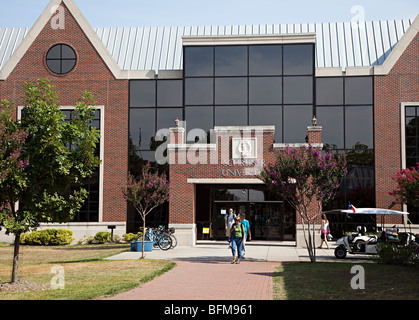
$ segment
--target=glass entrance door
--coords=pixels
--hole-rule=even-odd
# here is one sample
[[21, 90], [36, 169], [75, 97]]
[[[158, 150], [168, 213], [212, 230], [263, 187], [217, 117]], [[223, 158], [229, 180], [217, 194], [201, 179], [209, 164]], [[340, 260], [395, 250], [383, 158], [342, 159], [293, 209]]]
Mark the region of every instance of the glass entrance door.
[[286, 227], [284, 216], [284, 208], [283, 203], [279, 201], [271, 202], [238, 202], [214, 201], [212, 216], [212, 234], [215, 239], [222, 240], [227, 238], [225, 227], [225, 219], [229, 209], [232, 208], [234, 213], [237, 215], [244, 213], [251, 226], [252, 240], [284, 240], [286, 236], [285, 232], [289, 232]]

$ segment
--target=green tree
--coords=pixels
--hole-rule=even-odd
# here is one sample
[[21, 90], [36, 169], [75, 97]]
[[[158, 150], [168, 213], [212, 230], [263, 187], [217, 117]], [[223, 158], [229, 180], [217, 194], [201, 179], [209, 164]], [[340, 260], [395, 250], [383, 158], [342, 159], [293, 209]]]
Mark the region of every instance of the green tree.
[[[266, 165], [261, 173], [260, 179], [264, 181], [267, 186], [280, 197], [283, 197], [298, 213], [301, 219], [303, 228], [305, 241], [311, 262], [316, 262], [315, 240], [314, 242], [315, 231], [314, 228], [315, 222], [321, 214], [323, 206], [333, 199], [334, 195], [346, 173], [347, 173], [345, 156], [334, 156], [331, 151], [323, 152], [319, 148], [315, 148], [311, 146], [298, 148], [291, 148], [287, 146], [287, 148], [278, 152], [275, 162]], [[313, 208], [313, 203], [317, 208], [317, 212], [309, 208]]]
[[13, 267], [12, 272], [12, 282], [17, 281], [20, 239], [22, 233], [36, 229], [40, 223], [53, 222], [61, 223], [70, 221], [81, 207], [87, 197], [87, 191], [82, 188], [70, 192], [69, 186], [74, 183], [79, 184], [93, 173], [100, 161], [94, 152], [99, 138], [99, 131], [89, 126], [94, 116], [94, 101], [91, 93], [85, 91], [72, 112], [72, 118], [68, 121], [64, 121], [65, 117], [58, 105], [58, 97], [54, 86], [47, 80], [39, 80], [35, 83], [25, 83], [24, 109], [22, 111], [21, 121], [12, 125], [28, 133], [26, 140], [21, 149], [19, 162], [28, 163], [21, 171], [18, 178], [10, 183], [9, 188], [21, 188], [17, 197], [8, 199], [8, 203], [20, 202], [17, 210], [12, 209], [2, 206], [0, 217], [0, 226], [5, 228], [7, 234], [14, 234], [15, 238]]
[[170, 199], [169, 195], [170, 183], [166, 178], [166, 174], [164, 173], [160, 176], [158, 172], [150, 173], [151, 165], [148, 163], [142, 166], [142, 173], [137, 181], [131, 174], [129, 176], [126, 187], [123, 191], [123, 196], [126, 201], [131, 203], [140, 215], [143, 221], [142, 244], [142, 256], [144, 259], [144, 248], [146, 216], [154, 209]]
[[418, 162], [416, 167], [404, 169], [396, 174], [396, 176], [392, 178], [397, 184], [396, 188], [388, 194], [395, 197], [395, 201], [392, 203], [406, 204], [415, 208], [419, 208], [419, 172], [418, 168], [419, 164]]

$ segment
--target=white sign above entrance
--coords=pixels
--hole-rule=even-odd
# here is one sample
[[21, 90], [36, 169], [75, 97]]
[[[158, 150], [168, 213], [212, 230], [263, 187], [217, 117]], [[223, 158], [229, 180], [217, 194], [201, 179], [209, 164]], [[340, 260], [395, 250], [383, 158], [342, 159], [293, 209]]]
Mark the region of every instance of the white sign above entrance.
[[232, 138], [232, 158], [235, 159], [253, 159], [257, 157], [257, 143], [256, 138]]

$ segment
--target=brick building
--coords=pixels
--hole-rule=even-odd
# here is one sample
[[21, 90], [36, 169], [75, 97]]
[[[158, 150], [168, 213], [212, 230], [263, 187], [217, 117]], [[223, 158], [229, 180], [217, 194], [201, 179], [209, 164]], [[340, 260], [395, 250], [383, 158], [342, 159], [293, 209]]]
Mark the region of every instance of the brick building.
[[[21, 103], [24, 82], [47, 78], [56, 86], [63, 111], [68, 112], [84, 90], [92, 91], [97, 103], [96, 126], [101, 130], [100, 153], [102, 163], [95, 175], [86, 181], [89, 199], [75, 220], [63, 226], [73, 230], [77, 239], [107, 230], [108, 224], [116, 225], [115, 233], [135, 232], [141, 223], [140, 218], [124, 201], [121, 191], [129, 171], [135, 175], [145, 160], [167, 169], [173, 186], [171, 203], [160, 208], [150, 217], [149, 224], [167, 224], [176, 227], [181, 243], [194, 244], [197, 238], [208, 236], [215, 239], [223, 238], [223, 216], [228, 207], [246, 213], [257, 239], [298, 240], [301, 232], [296, 214], [280, 199], [272, 197], [255, 174], [262, 161], [272, 159], [274, 150], [288, 144], [321, 143], [339, 153], [347, 153], [349, 161], [349, 172], [334, 202], [326, 210], [346, 208], [349, 201], [358, 207], [408, 209], [392, 205], [393, 200], [388, 194], [394, 187], [393, 177], [400, 169], [415, 165], [419, 160], [419, 19], [370, 22], [251, 26], [139, 28], [92, 28], [72, 0], [52, 0], [31, 29], [0, 29], [0, 97]], [[408, 208], [414, 230], [419, 224], [419, 214], [415, 208]], [[342, 227], [341, 217], [331, 215], [332, 226]], [[186, 157], [183, 162], [169, 163], [174, 155]], [[314, 115], [318, 120], [318, 127], [310, 127]], [[181, 126], [175, 127], [175, 118], [181, 120]], [[210, 162], [215, 153], [218, 162]], [[209, 227], [209, 235], [201, 231]], [[392, 219], [391, 224], [404, 222]]]

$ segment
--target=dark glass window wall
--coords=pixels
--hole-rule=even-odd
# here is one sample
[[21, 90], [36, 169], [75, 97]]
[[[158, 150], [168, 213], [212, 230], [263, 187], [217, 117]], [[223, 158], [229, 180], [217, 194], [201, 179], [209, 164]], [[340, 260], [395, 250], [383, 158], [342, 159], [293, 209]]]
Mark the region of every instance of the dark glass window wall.
[[215, 126], [226, 125], [276, 125], [275, 142], [305, 142], [306, 128], [311, 123], [312, 115], [316, 114], [318, 125], [323, 125], [322, 140], [326, 147], [330, 147], [337, 153], [346, 153], [348, 157], [349, 174], [336, 200], [330, 207], [345, 208], [348, 200], [361, 206], [375, 206], [373, 124], [373, 77], [314, 77], [314, 46], [310, 44], [296, 45], [215, 46], [184, 48], [184, 79], [130, 80], [130, 164], [140, 161], [154, 161], [154, 151], [157, 146], [154, 136], [159, 129], [172, 127], [175, 118], [186, 121], [187, 142], [206, 141], [208, 131]]
[[[184, 47], [184, 97], [185, 113], [184, 118], [189, 128], [189, 123], [197, 124], [204, 123], [204, 131], [221, 125], [275, 125], [275, 142], [305, 142], [306, 128], [311, 122], [313, 113], [314, 77], [314, 44], [291, 44], [289, 45], [252, 45], [192, 47]], [[296, 120], [297, 125], [285, 125], [287, 116]], [[200, 108], [207, 117], [205, 121], [194, 116], [201, 116]], [[202, 65], [198, 62], [202, 59]]]
[[[70, 187], [71, 190], [75, 190], [81, 188], [81, 187], [87, 190], [88, 196], [86, 200], [81, 208], [73, 220], [75, 222], [99, 222], [99, 184], [100, 172], [98, 167], [94, 172], [91, 177], [85, 178], [81, 184], [75, 184]], [[94, 118], [90, 126], [100, 130], [101, 130], [100, 122], [101, 116], [100, 110], [96, 110]], [[71, 111], [63, 109], [62, 111], [65, 117], [65, 121], [69, 121], [71, 119], [72, 115]], [[95, 150], [95, 155], [100, 157], [100, 140]]]
[[[405, 124], [406, 164], [406, 168], [418, 167], [417, 163], [419, 162], [419, 106], [405, 106]], [[408, 206], [409, 218], [412, 223], [417, 224], [419, 223], [419, 208]]]
[[348, 207], [348, 201], [359, 207], [375, 207], [375, 178], [373, 128], [373, 77], [336, 77], [316, 78], [316, 114], [318, 125], [322, 126], [322, 141], [326, 148], [330, 148], [337, 154], [346, 153], [347, 158], [348, 174], [341, 186], [338, 194], [333, 203], [325, 209], [344, 208]]

